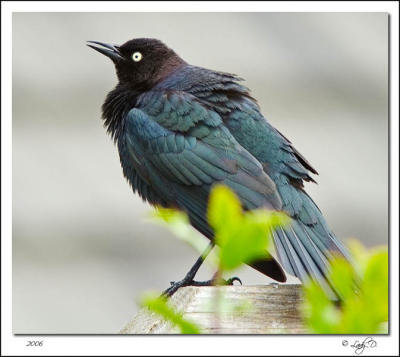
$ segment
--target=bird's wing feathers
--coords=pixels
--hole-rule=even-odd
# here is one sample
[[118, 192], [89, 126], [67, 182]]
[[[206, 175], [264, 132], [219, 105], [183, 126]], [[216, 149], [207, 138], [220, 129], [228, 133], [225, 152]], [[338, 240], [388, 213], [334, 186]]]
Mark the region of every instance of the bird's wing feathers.
[[153, 91], [142, 98], [137, 107], [129, 112], [126, 121], [127, 145], [131, 147], [141, 159], [144, 166], [150, 168], [149, 179], [154, 181], [156, 176], [167, 177], [173, 186], [169, 194], [179, 195], [180, 186], [174, 186], [173, 184], [184, 186], [201, 186], [206, 194], [211, 185], [217, 182], [225, 184], [234, 190], [249, 208], [254, 208], [263, 206], [276, 209], [280, 208], [281, 202], [274, 183], [263, 170], [261, 164], [237, 142], [225, 126], [217, 113], [207, 108], [191, 96], [182, 92]]

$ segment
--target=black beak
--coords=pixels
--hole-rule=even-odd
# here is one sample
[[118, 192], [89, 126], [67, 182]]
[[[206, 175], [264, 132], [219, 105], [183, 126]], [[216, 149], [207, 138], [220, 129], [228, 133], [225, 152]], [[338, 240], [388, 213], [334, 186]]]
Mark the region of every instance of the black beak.
[[[121, 55], [119, 51], [119, 47], [115, 45], [112, 45], [95, 41], [88, 41], [86, 42], [91, 43], [86, 45], [90, 47], [104, 55], [110, 58], [111, 60], [116, 61], [122, 60], [125, 58], [121, 56]], [[98, 46], [90, 45], [93, 44], [98, 45]], [[103, 46], [101, 47], [97, 47], [99, 46]]]

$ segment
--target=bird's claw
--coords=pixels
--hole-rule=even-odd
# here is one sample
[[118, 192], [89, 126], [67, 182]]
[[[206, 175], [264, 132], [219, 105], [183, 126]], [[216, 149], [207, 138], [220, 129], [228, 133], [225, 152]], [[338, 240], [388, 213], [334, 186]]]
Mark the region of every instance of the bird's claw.
[[183, 280], [177, 282], [173, 281], [170, 282], [171, 286], [164, 291], [163, 292], [161, 295], [163, 297], [169, 297], [173, 295], [180, 287], [192, 285], [192, 283], [195, 281], [191, 280], [187, 280], [183, 279]]
[[243, 285], [241, 279], [235, 276], [235, 277], [230, 278], [227, 280], [226, 280], [224, 285], [234, 285], [234, 282], [237, 281], [241, 284], [239, 285]]
[[242, 285], [242, 281], [237, 277], [233, 277], [226, 280], [222, 279], [220, 282], [216, 282], [215, 278], [212, 279], [207, 281], [197, 281], [190, 279], [185, 279], [185, 278], [182, 280], [177, 282], [173, 281], [170, 282], [171, 286], [163, 292], [161, 296], [168, 297], [172, 296], [180, 287], [191, 286], [204, 286], [223, 285], [221, 286], [230, 285], [234, 285], [234, 282], [237, 281]]

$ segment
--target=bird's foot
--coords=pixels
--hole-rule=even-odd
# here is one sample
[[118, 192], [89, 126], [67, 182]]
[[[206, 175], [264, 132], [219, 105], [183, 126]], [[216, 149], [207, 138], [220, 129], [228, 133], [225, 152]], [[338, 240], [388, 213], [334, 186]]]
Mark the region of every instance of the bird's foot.
[[224, 285], [235, 285], [233, 284], [236, 280], [237, 281], [242, 285], [242, 284], [241, 280], [237, 277], [233, 277], [229, 279], [225, 280], [226, 279], [221, 279], [217, 282], [214, 275], [214, 277], [210, 280], [204, 281], [196, 281], [192, 279], [189, 279], [185, 278], [180, 281], [176, 282], [171, 282], [171, 286], [162, 293], [162, 296], [169, 297], [173, 295], [180, 287], [191, 286], [201, 286]]

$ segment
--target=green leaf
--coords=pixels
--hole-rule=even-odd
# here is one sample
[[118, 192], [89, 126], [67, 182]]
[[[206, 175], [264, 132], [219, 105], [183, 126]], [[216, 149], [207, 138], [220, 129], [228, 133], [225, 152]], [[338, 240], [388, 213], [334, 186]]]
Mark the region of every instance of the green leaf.
[[289, 220], [285, 214], [272, 211], [262, 210], [256, 210], [243, 213], [240, 202], [236, 195], [227, 187], [218, 185], [214, 187], [210, 195], [208, 211], [208, 216], [210, 224], [214, 230], [216, 243], [220, 247], [219, 254], [219, 266], [221, 270], [232, 270], [244, 263], [249, 263], [258, 259], [264, 258], [268, 258], [267, 250], [271, 239], [271, 230], [278, 226], [286, 224]]
[[346, 260], [341, 257], [336, 258], [335, 263], [332, 267], [330, 273], [333, 284], [335, 286], [336, 290], [339, 294], [341, 299], [346, 299], [352, 296], [355, 288], [354, 284], [355, 280], [354, 270]]
[[[271, 240], [271, 230], [277, 227], [285, 225], [290, 219], [284, 214], [280, 212], [261, 210], [256, 210], [248, 212], [243, 212], [240, 201], [234, 193], [228, 187], [221, 185], [217, 185], [211, 190], [207, 215], [210, 226], [214, 229], [216, 243], [220, 248], [217, 256], [212, 251], [207, 261], [212, 262], [221, 271], [234, 269], [244, 263], [249, 263], [255, 260], [263, 258], [268, 258], [267, 250]], [[188, 243], [200, 252], [204, 251], [205, 247], [203, 242], [204, 238], [195, 230], [190, 225], [187, 215], [183, 212], [172, 209], [158, 208], [153, 215], [158, 221], [162, 222], [179, 238]]]
[[199, 334], [200, 330], [197, 325], [183, 318], [181, 314], [177, 313], [167, 302], [167, 299], [157, 295], [156, 293], [147, 293], [142, 296], [140, 303], [141, 306], [146, 308], [162, 317], [165, 320], [171, 322], [175, 326], [179, 328], [182, 334]]
[[305, 321], [305, 325], [308, 326], [309, 330], [313, 332], [329, 334], [334, 332], [335, 325], [337, 325], [340, 319], [339, 313], [332, 304], [322, 288], [315, 281], [310, 281], [304, 285], [303, 290], [305, 299], [302, 308], [303, 317]]
[[[180, 239], [190, 245], [201, 254], [205, 251], [206, 246], [204, 237], [190, 225], [189, 220], [187, 214], [179, 210], [157, 207], [155, 211], [152, 213], [152, 217], [156, 219], [156, 221], [163, 223], [166, 227]], [[215, 267], [217, 265], [215, 255], [210, 253], [208, 260], [209, 262], [214, 263]]]
[[354, 260], [352, 265], [342, 258], [337, 257], [331, 261], [330, 280], [335, 291], [339, 294], [341, 301], [340, 307], [328, 298], [322, 288], [314, 281], [305, 284], [303, 289], [305, 298], [302, 310], [304, 320], [310, 331], [318, 333], [355, 334], [366, 334], [383, 333], [387, 332], [388, 310], [388, 256], [387, 249], [380, 248], [368, 251], [358, 242], [352, 241], [351, 246]]
[[210, 195], [208, 209], [207, 213], [208, 215], [208, 221], [211, 226], [212, 227], [217, 230], [224, 229], [229, 229], [229, 225], [236, 225], [240, 219], [241, 213], [241, 207], [240, 202], [236, 195], [227, 187], [222, 185], [215, 185], [212, 190]]
[[363, 283], [361, 288], [365, 293], [365, 301], [368, 309], [372, 309], [372, 310], [377, 321], [387, 321], [388, 317], [388, 304], [383, 302], [388, 301], [388, 251], [378, 250], [372, 253], [365, 269]]

